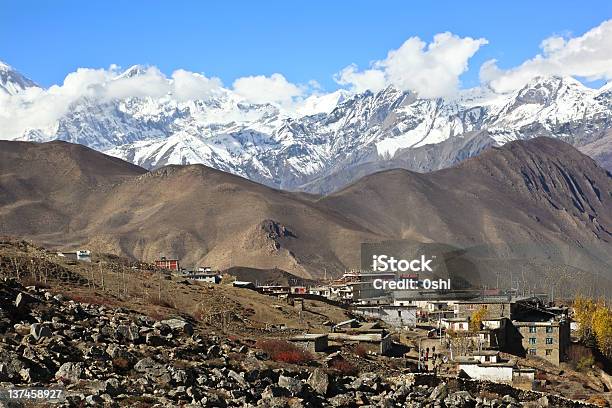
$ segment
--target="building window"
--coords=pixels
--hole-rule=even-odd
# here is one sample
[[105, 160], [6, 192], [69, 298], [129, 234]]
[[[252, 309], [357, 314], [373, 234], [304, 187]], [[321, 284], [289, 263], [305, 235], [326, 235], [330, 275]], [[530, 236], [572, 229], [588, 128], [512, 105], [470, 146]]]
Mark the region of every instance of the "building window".
[[553, 338], [549, 337], [547, 337], [546, 340], [546, 344], [553, 344]]
[[529, 338], [529, 343], [530, 345], [534, 345], [536, 344], [536, 340], [538, 339], [531, 337], [533, 338]]
[[528, 353], [531, 355], [536, 355], [536, 349], [529, 349]]
[[545, 350], [545, 354], [546, 356], [550, 356], [552, 355], [552, 351], [554, 350], [551, 349], [547, 349]]
[[551, 333], [553, 332], [553, 328], [552, 326], [548, 326], [547, 328], [546, 326], [546, 333]]
[[529, 333], [535, 333], [537, 332], [537, 328], [534, 326], [530, 326], [529, 329]]

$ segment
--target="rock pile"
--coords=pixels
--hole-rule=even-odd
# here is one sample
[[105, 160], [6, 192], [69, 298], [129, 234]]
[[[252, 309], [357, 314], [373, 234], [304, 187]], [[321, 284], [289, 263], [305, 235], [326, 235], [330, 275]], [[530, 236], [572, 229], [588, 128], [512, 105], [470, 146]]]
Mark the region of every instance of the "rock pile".
[[526, 402], [512, 397], [484, 398], [464, 390], [452, 390], [444, 383], [417, 384], [414, 380], [389, 381], [376, 373], [365, 373], [358, 377], [335, 374], [327, 368], [314, 362], [311, 367], [271, 365], [265, 354], [237, 341], [199, 334], [188, 319], [180, 317], [159, 321], [126, 309], [77, 303], [43, 289], [22, 286], [12, 281], [0, 282], [0, 388], [21, 387], [64, 387], [66, 398], [59, 406], [126, 406], [130, 405], [155, 406], [234, 407], [431, 407], [518, 407], [575, 406], [568, 400], [566, 405], [551, 405], [545, 397]]

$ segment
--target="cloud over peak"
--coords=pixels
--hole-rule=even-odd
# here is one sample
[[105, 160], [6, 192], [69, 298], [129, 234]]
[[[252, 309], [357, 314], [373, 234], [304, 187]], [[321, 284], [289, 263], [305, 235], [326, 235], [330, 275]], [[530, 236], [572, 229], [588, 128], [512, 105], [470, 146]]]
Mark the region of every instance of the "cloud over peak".
[[356, 93], [367, 89], [378, 90], [390, 85], [402, 90], [411, 90], [423, 97], [441, 97], [453, 95], [459, 88], [459, 78], [468, 68], [468, 61], [478, 50], [482, 46], [487, 44], [487, 40], [482, 38], [460, 37], [449, 32], [435, 34], [432, 42], [428, 44], [418, 37], [412, 37], [405, 41], [398, 49], [389, 51], [385, 59], [373, 62], [370, 68], [360, 71], [354, 64], [346, 67], [334, 77], [340, 85], [347, 86]]
[[275, 73], [268, 77], [263, 75], [243, 77], [234, 81], [233, 86], [234, 92], [251, 102], [256, 103], [277, 103], [281, 105], [289, 105], [295, 98], [304, 95], [305, 87], [296, 85], [288, 81], [282, 74]]
[[603, 79], [608, 80], [612, 79], [612, 20], [607, 20], [580, 36], [571, 38], [555, 35], [544, 39], [539, 46], [543, 52], [515, 67], [505, 70], [499, 68], [496, 60], [490, 60], [484, 63], [480, 71], [481, 82], [489, 83], [493, 89], [499, 92], [505, 92], [520, 88], [531, 79], [537, 76], [551, 76], [551, 75], [580, 77], [590, 81]]

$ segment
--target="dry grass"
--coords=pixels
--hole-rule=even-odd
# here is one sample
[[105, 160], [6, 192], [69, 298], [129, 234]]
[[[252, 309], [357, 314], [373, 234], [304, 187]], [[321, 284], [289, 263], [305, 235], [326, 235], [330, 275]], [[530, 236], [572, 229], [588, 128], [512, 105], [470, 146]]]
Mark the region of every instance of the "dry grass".
[[330, 362], [329, 368], [334, 371], [342, 375], [354, 376], [358, 374], [358, 369], [355, 365], [348, 361], [343, 359], [335, 359]]
[[598, 395], [594, 395], [594, 396], [589, 397], [586, 402], [589, 403], [596, 405], [600, 407], [609, 407], [610, 405], [607, 399], [602, 396]]
[[38, 247], [20, 241], [0, 240], [0, 276], [17, 279], [27, 285], [42, 286], [40, 277], [53, 293], [59, 293], [78, 302], [136, 310], [157, 320], [162, 320], [172, 315], [181, 314], [193, 316], [199, 329], [206, 331], [222, 331], [227, 335], [242, 337], [271, 335], [276, 329], [267, 329], [271, 325], [284, 325], [291, 329], [323, 331], [325, 321], [340, 321], [346, 319], [345, 310], [316, 301], [307, 301], [307, 310], [299, 314], [297, 309], [288, 306], [281, 311], [273, 307], [274, 302], [270, 297], [251, 290], [235, 288], [227, 284], [214, 285], [197, 282], [184, 283], [185, 279], [171, 277], [146, 269], [138, 269], [142, 264], [130, 264], [111, 256], [93, 253], [91, 263], [71, 261]]
[[89, 293], [78, 291], [80, 292], [76, 292], [68, 290], [60, 292], [65, 296], [70, 299], [76, 302], [88, 304], [104, 306], [111, 307], [115, 307], [118, 303], [107, 296], [103, 296], [94, 292]]
[[307, 351], [287, 341], [270, 339], [268, 340], [261, 340], [257, 341], [256, 346], [264, 351], [275, 361], [293, 364], [304, 364], [314, 360], [313, 355]]
[[174, 303], [167, 295], [163, 295], [160, 297], [159, 295], [155, 294], [149, 294], [149, 295], [146, 300], [152, 305], [157, 306], [173, 309], [175, 308], [175, 304]]
[[362, 345], [359, 344], [354, 347], [353, 352], [356, 356], [363, 358], [365, 358], [367, 355], [367, 349]]

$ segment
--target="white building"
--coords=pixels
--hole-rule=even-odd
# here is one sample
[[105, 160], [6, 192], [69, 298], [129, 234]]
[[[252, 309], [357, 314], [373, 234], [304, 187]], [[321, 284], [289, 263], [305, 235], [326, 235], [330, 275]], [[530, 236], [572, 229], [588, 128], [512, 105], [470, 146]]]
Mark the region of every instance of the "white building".
[[392, 326], [398, 328], [412, 328], [416, 327], [417, 317], [417, 310], [416, 306], [404, 306], [382, 305], [377, 306], [358, 306], [353, 309], [354, 313], [367, 317], [379, 319]]
[[442, 327], [449, 331], [465, 332], [469, 331], [469, 318], [462, 318], [456, 317], [458, 318], [445, 318], [441, 320]]
[[319, 286], [317, 287], [310, 287], [308, 291], [309, 294], [314, 295], [321, 296], [326, 298], [330, 298], [331, 294], [331, 288], [328, 286]]
[[513, 364], [507, 363], [499, 363], [495, 364], [489, 363], [481, 363], [476, 360], [466, 361], [468, 360], [459, 362], [458, 369], [466, 373], [471, 378], [477, 380], [486, 380], [511, 384], [513, 379], [513, 373], [514, 369]]
[[218, 284], [222, 281], [222, 277], [219, 273], [213, 272], [193, 272], [185, 274], [185, 277], [190, 280], [194, 280], [209, 283]]

